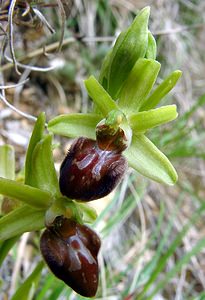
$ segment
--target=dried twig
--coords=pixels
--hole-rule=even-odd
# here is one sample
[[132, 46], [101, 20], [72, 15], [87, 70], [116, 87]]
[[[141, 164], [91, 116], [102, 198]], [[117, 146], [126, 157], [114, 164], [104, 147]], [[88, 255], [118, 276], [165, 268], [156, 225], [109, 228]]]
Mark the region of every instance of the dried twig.
[[1, 86], [0, 84], [0, 90], [5, 89], [15, 88], [23, 85], [30, 80], [28, 78], [16, 84], [10, 85], [3, 85]]
[[37, 120], [37, 118], [29, 114], [25, 113], [18, 109], [8, 102], [8, 101], [0, 92], [0, 98], [4, 103], [7, 106], [15, 112], [24, 117], [30, 120], [35, 121]]
[[[36, 57], [45, 53], [54, 51], [58, 48], [59, 44], [59, 42], [55, 42], [45, 47], [45, 49], [43, 48], [42, 47], [37, 49], [18, 59], [18, 62], [21, 62], [27, 59], [30, 59]], [[109, 36], [107, 37], [86, 37], [82, 38], [82, 41], [85, 42], [111, 42], [115, 39], [113, 37]], [[70, 37], [63, 40], [62, 46], [65, 46], [71, 43], [78, 41], [78, 39], [74, 37]], [[9, 69], [13, 67], [13, 64], [9, 63], [10, 64], [6, 64], [0, 67], [0, 71], [4, 71]]]
[[[27, 65], [17, 62], [16, 61], [17, 66], [18, 66], [24, 69], [28, 69], [32, 71], [45, 72], [47, 72], [55, 69], [56, 67], [57, 66], [43, 67], [39, 67], [31, 65]], [[10, 58], [6, 55], [5, 56], [6, 60], [7, 60], [12, 63], [12, 59]]]

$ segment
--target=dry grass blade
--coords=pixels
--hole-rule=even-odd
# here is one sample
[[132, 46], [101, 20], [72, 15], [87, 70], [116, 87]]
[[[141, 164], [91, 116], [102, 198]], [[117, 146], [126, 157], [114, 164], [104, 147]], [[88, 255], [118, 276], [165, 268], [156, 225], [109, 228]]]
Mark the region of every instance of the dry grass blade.
[[16, 2], [16, 0], [11, 0], [11, 1], [8, 14], [8, 29], [9, 41], [9, 45], [12, 58], [16, 73], [20, 75], [21, 74], [18, 69], [17, 65], [17, 61], [15, 55], [14, 47], [13, 34], [13, 15]]
[[55, 33], [55, 29], [53, 28], [52, 27], [41, 12], [37, 9], [35, 8], [33, 8], [33, 11], [36, 15], [41, 21], [49, 30], [53, 35]]
[[22, 17], [25, 17], [31, 10], [30, 4], [29, 6], [27, 2], [26, 4], [26, 8], [22, 15]]
[[2, 32], [1, 36], [2, 35], [6, 35], [7, 34], [1, 23], [0, 24], [0, 29]]
[[66, 15], [65, 11], [64, 6], [61, 1], [62, 0], [57, 0], [57, 1], [60, 11], [62, 19], [61, 32], [61, 34], [59, 44], [57, 51], [58, 53], [61, 49], [63, 44], [63, 42], [65, 31], [65, 27]]

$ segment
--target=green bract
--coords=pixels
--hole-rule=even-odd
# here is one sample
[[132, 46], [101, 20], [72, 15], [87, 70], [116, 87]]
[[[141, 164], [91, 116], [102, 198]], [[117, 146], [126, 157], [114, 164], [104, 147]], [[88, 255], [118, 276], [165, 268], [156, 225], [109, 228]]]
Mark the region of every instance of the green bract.
[[107, 67], [103, 70], [104, 74], [101, 75], [102, 79], [106, 78], [107, 82], [107, 89], [112, 98], [116, 100], [119, 95], [119, 92], [122, 87], [123, 82], [125, 81], [137, 59], [145, 56], [147, 50], [148, 40], [148, 21], [150, 12], [150, 8], [146, 7], [140, 12], [131, 25], [127, 30], [121, 33], [116, 42], [111, 53], [107, 55], [109, 55], [109, 63]]

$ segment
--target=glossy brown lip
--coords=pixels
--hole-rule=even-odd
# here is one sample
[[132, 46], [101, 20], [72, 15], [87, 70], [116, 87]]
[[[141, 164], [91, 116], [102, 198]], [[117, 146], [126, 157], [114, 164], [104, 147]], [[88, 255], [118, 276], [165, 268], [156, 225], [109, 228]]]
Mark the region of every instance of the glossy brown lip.
[[101, 150], [98, 146], [97, 142], [91, 139], [81, 137], [75, 140], [61, 166], [60, 173], [60, 177], [59, 181], [61, 193], [69, 198], [84, 201], [89, 201], [101, 198], [109, 194], [118, 184], [122, 178], [127, 168], [127, 163], [122, 154], [116, 151], [111, 151]]
[[92, 297], [96, 294], [98, 286], [98, 272], [99, 274], [97, 257], [101, 244], [100, 239], [94, 231], [87, 226], [79, 224], [72, 220], [62, 217], [57, 217], [54, 222], [53, 226], [46, 229], [41, 236], [40, 245], [41, 252], [47, 264], [56, 277], [62, 280], [75, 291], [81, 295], [87, 297]]

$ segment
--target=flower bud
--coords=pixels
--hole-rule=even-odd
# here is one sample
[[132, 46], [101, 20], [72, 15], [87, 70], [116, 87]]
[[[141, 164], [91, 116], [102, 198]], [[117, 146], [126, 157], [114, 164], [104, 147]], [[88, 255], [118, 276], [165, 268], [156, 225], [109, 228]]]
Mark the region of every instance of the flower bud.
[[68, 153], [61, 166], [60, 173], [60, 177], [59, 181], [61, 193], [66, 196], [73, 199], [85, 201], [94, 200], [105, 196], [111, 192], [117, 185], [120, 181], [126, 170], [127, 166], [127, 162], [126, 160], [119, 151], [107, 151], [99, 148], [97, 142], [91, 139], [81, 137], [74, 141]]
[[92, 297], [96, 294], [98, 286], [98, 264], [97, 257], [101, 244], [100, 239], [94, 231], [85, 225], [81, 225], [70, 219], [61, 216], [56, 218], [52, 226], [46, 229], [41, 236], [40, 245], [41, 252], [47, 264], [56, 277], [62, 280], [75, 291], [81, 295], [87, 297]]

